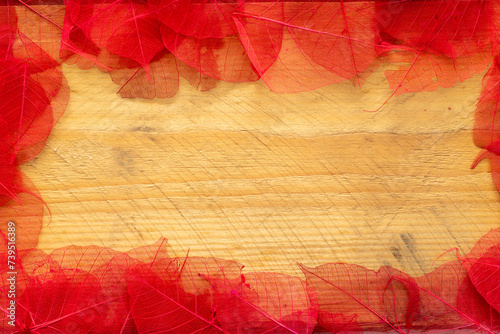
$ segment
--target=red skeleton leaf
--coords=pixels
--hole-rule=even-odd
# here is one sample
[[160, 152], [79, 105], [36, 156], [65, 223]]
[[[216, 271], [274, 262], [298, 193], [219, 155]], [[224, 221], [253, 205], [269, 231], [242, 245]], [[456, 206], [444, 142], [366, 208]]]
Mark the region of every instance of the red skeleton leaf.
[[472, 283], [488, 304], [498, 312], [500, 312], [500, 296], [498, 292], [500, 288], [500, 230], [497, 229], [489, 232], [479, 240], [471, 252], [464, 257], [463, 263], [470, 277]]
[[264, 81], [275, 92], [297, 92], [316, 88], [348, 79], [355, 78], [372, 64], [377, 56], [375, 49], [376, 33], [373, 19], [374, 13], [373, 2], [288, 2], [284, 1], [271, 3], [245, 3], [238, 8], [235, 17], [242, 42], [254, 65]]
[[[318, 322], [323, 327], [332, 327], [333, 315], [342, 315], [352, 317], [346, 321], [346, 325], [353, 326], [353, 317], [357, 317], [356, 322], [363, 330], [380, 331], [395, 331], [401, 333], [409, 333], [418, 310], [419, 300], [419, 292], [412, 278], [406, 274], [389, 267], [383, 267], [376, 272], [360, 266], [338, 263], [340, 264], [327, 264], [314, 268], [300, 267], [306, 277], [306, 282], [312, 287], [318, 298], [320, 312]], [[339, 317], [343, 321], [347, 320]]]
[[223, 332], [217, 318], [214, 292], [208, 280], [209, 278], [227, 280], [240, 276], [242, 266], [235, 262], [210, 258], [170, 258], [162, 248], [161, 244], [152, 261], [146, 260], [128, 268], [125, 275], [129, 295], [130, 315], [134, 320], [138, 333], [162, 332], [167, 333], [218, 333]]
[[[18, 249], [28, 249], [36, 246], [41, 228], [44, 209], [43, 202], [36, 189], [20, 171], [18, 165], [33, 159], [42, 150], [54, 124], [61, 115], [67, 103], [69, 92], [62, 74], [58, 69], [59, 64], [43, 49], [52, 50], [53, 40], [46, 38], [43, 43], [32, 40], [29, 36], [41, 38], [39, 34], [51, 15], [56, 21], [57, 14], [47, 12], [45, 16], [38, 11], [31, 16], [22, 10], [13, 10], [18, 7], [3, 6], [0, 12], [1, 24], [0, 45], [1, 63], [0, 78], [0, 145], [1, 149], [0, 202], [3, 206], [0, 212], [0, 231], [2, 235], [2, 250], [11, 241], [8, 232], [9, 223], [16, 224], [16, 245]], [[31, 25], [26, 25], [26, 19], [31, 20]]]
[[221, 324], [221, 328], [230, 333], [305, 333], [312, 333], [316, 323], [317, 313], [317, 299], [312, 288], [299, 278], [275, 273], [257, 273], [245, 274], [238, 278], [231, 280], [212, 279], [216, 292], [217, 318]]
[[494, 333], [500, 324], [498, 316], [477, 292], [474, 286], [471, 282], [466, 270], [459, 261], [455, 261], [444, 264], [433, 271], [423, 276], [415, 278], [419, 290], [421, 301], [418, 316], [415, 322], [415, 327], [427, 332], [441, 331], [447, 329], [466, 329], [472, 331], [482, 331], [490, 333]]
[[495, 62], [483, 79], [483, 87], [476, 108], [473, 135], [474, 143], [482, 149], [476, 158], [472, 165], [472, 169], [483, 159], [490, 159], [491, 163], [491, 171], [494, 183], [500, 192], [500, 115], [499, 111], [500, 91], [500, 69], [497, 57]]

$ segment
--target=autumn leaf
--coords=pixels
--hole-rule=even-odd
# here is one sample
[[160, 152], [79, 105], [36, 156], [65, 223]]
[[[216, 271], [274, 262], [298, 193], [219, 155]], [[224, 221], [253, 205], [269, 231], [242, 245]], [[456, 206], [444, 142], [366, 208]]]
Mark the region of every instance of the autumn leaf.
[[166, 26], [161, 26], [161, 33], [165, 47], [183, 62], [196, 69], [203, 74], [216, 79], [232, 82], [241, 82], [254, 81], [259, 79], [244, 48], [239, 39], [236, 35], [231, 35], [220, 38], [208, 38], [202, 39], [191, 36], [185, 36], [175, 32]]
[[[38, 191], [31, 181], [16, 168], [12, 183], [12, 189], [8, 189], [8, 194], [0, 194], [0, 252], [7, 252], [8, 245], [14, 243], [17, 250], [22, 250], [34, 248], [38, 244], [38, 240], [42, 227], [43, 216], [45, 203], [42, 200]], [[2, 173], [1, 185], [4, 190], [9, 181], [5, 182], [3, 178], [7, 175]], [[14, 234], [8, 234], [13, 232], [11, 227], [14, 223]]]
[[199, 39], [215, 38], [220, 39], [235, 34], [236, 28], [232, 16], [238, 2], [231, 2], [212, 0], [192, 1], [194, 0], [153, 0], [149, 2], [158, 14], [159, 19], [162, 23], [173, 31], [184, 36], [190, 36]]
[[379, 1], [376, 6], [375, 18], [382, 41], [390, 44], [412, 49], [422, 53], [428, 53], [445, 56], [454, 59], [463, 56], [468, 56], [481, 51], [490, 43], [489, 22], [488, 18], [490, 14], [487, 7], [486, 1], [480, 0], [461, 1], [453, 0], [434, 0], [432, 1]]
[[461, 259], [463, 264], [467, 271], [471, 281], [476, 289], [490, 306], [494, 308], [498, 312], [500, 312], [500, 296], [498, 292], [500, 289], [500, 228], [489, 232], [479, 240], [469, 254], [468, 254]]
[[18, 17], [17, 29], [20, 34], [25, 36], [51, 58], [55, 60], [58, 64], [61, 62], [59, 57], [65, 12], [65, 8], [61, 2], [57, 3], [50, 3], [50, 1], [26, 0], [18, 0], [14, 7]]
[[257, 272], [245, 274], [239, 278], [230, 280], [210, 279], [216, 291], [217, 318], [224, 330], [230, 333], [288, 333], [301, 334], [312, 333], [316, 323], [318, 309], [315, 293], [305, 282], [296, 277], [275, 273], [266, 273]]
[[454, 58], [450, 58], [446, 56], [432, 53], [408, 51], [399, 51], [386, 56], [386, 62], [397, 64], [398, 69], [391, 69], [384, 72], [391, 88], [395, 95], [426, 91], [434, 91], [440, 88], [449, 88], [454, 86], [457, 82], [462, 82], [476, 74], [485, 70], [490, 61], [489, 52], [478, 52], [469, 56], [461, 56]]
[[475, 168], [478, 163], [484, 159], [490, 159], [491, 163], [491, 172], [495, 186], [500, 191], [500, 116], [498, 110], [500, 98], [500, 72], [497, 58], [493, 65], [489, 70], [483, 79], [482, 86], [482, 91], [477, 103], [474, 119], [473, 134], [473, 138], [475, 145], [482, 149], [472, 164], [471, 168]]
[[149, 64], [149, 76], [145, 69], [137, 64], [139, 66], [132, 68], [119, 68], [108, 73], [112, 80], [121, 87], [118, 92], [123, 98], [134, 98], [136, 97], [148, 99], [157, 98], [167, 98], [175, 96], [178, 90], [179, 84], [179, 76], [176, 59], [173, 55], [165, 51], [157, 55]]
[[341, 314], [336, 314], [325, 311], [319, 311], [318, 320], [318, 325], [314, 333], [323, 333], [328, 332], [332, 334], [343, 334], [361, 332], [363, 331], [361, 327], [357, 324], [357, 316], [356, 314], [348, 316]]
[[332, 322], [331, 316], [340, 314], [351, 317], [357, 316], [356, 322], [363, 330], [378, 331], [395, 331], [399, 333], [408, 333], [417, 314], [419, 303], [419, 292], [412, 278], [406, 274], [390, 267], [381, 267], [377, 272], [355, 265], [337, 263], [339, 264], [327, 264], [314, 268], [308, 268], [301, 265], [301, 269], [306, 277], [306, 281], [314, 290], [318, 297], [320, 314], [318, 320], [319, 324]]
[[377, 57], [375, 49], [376, 33], [373, 19], [374, 5], [369, 2], [293, 2], [280, 1], [272, 3], [243, 3], [235, 14], [235, 18], [241, 39], [253, 64], [264, 81], [275, 92], [295, 92], [313, 89], [352, 78], [359, 86], [363, 83], [355, 78], [371, 66]]
[[398, 68], [386, 71], [386, 76], [393, 92], [384, 103], [394, 96], [409, 92], [432, 91], [442, 88], [448, 88], [485, 70], [492, 60], [491, 53], [491, 41], [489, 31], [489, 25], [491, 14], [486, 1], [478, 0], [465, 1], [453, 0], [437, 0], [433, 1], [381, 1], [377, 3], [375, 16], [380, 38], [380, 44], [377, 49], [386, 62], [393, 63], [398, 63]]
[[127, 270], [127, 284], [132, 317], [139, 333], [151, 333], [155, 332], [170, 333], [215, 333], [226, 332], [220, 327], [217, 317], [214, 301], [213, 293], [206, 278], [211, 276], [222, 279], [229, 279], [240, 275], [241, 266], [234, 262], [208, 258], [169, 258], [158, 255], [153, 262], [135, 266]]
[[500, 323], [500, 319], [497, 314], [484, 300], [472, 284], [467, 272], [460, 262], [457, 260], [442, 265], [433, 271], [423, 276], [415, 278], [420, 294], [421, 301], [419, 311], [419, 315], [415, 322], [415, 328], [427, 332], [437, 332], [447, 329], [457, 329], [469, 330], [474, 332], [478, 331], [490, 333], [495, 333]]

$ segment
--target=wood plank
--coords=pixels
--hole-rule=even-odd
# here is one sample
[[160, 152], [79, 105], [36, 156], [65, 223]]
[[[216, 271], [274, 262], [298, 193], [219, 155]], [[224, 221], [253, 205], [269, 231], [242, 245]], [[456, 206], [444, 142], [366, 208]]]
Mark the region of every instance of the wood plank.
[[161, 100], [122, 99], [116, 94], [117, 88], [106, 75], [94, 69], [86, 71], [65, 64], [64, 71], [71, 88], [70, 104], [65, 114], [55, 128], [42, 155], [22, 168], [39, 189], [51, 212], [46, 218], [39, 246], [46, 251], [71, 244], [86, 245], [95, 244], [124, 250], [152, 243], [162, 236], [168, 238], [173, 256], [212, 256], [236, 260], [246, 265], [247, 270], [260, 270], [299, 274], [295, 261], [310, 266], [336, 261], [357, 263], [374, 269], [382, 265], [390, 265], [416, 275], [432, 269], [435, 258], [452, 247], [466, 252], [480, 236], [498, 225], [500, 214], [499, 196], [493, 185], [488, 163], [483, 162], [473, 171], [469, 167], [479, 149], [473, 145], [471, 133], [475, 102], [479, 94], [481, 74], [452, 88], [430, 93], [410, 94], [394, 98], [377, 113], [363, 111], [377, 108], [390, 94], [382, 69], [373, 75], [362, 89], [357, 89], [349, 82], [299, 94], [274, 94], [260, 82], [243, 84], [222, 83], [212, 91], [201, 93], [182, 82], [179, 93], [173, 99]]

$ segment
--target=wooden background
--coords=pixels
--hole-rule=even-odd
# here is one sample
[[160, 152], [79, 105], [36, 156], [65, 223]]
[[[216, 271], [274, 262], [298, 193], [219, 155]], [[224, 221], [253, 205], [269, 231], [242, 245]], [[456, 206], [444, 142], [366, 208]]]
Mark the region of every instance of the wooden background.
[[[118, 88], [107, 75], [95, 70], [83, 71], [71, 66], [63, 66], [71, 91], [70, 104], [40, 156], [22, 168], [38, 188], [51, 211], [46, 217], [39, 247], [47, 251], [70, 244], [107, 246], [122, 250], [153, 243], [162, 236], [168, 239], [173, 256], [211, 256], [237, 260], [246, 265], [246, 270], [269, 271], [299, 274], [295, 262], [311, 266], [332, 262], [352, 262], [375, 269], [382, 265], [391, 265], [417, 276], [436, 267], [435, 259], [451, 248], [466, 252], [484, 234], [500, 223], [500, 198], [493, 185], [487, 161], [483, 162], [473, 171], [470, 166], [479, 149], [472, 144], [474, 105], [480, 91], [481, 75], [451, 88], [431, 93], [410, 94], [391, 99], [379, 112], [371, 113], [363, 110], [378, 108], [390, 94], [382, 69], [370, 77], [363, 89], [358, 89], [348, 82], [301, 94], [278, 94], [270, 92], [262, 82], [243, 84], [222, 83], [210, 92], [198, 92], [183, 81], [175, 98], [164, 100], [121, 99], [116, 93]], [[439, 260], [449, 260], [455, 255], [452, 251]]]

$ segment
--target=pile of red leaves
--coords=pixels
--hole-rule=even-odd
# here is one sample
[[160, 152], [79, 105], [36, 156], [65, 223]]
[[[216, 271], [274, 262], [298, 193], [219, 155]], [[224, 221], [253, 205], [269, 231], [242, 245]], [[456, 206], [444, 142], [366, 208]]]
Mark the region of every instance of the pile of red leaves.
[[263, 80], [271, 90], [278, 92], [299, 92], [350, 79], [359, 87], [381, 62], [399, 64], [396, 68], [385, 73], [394, 94], [434, 90], [440, 87], [450, 87], [486, 69], [497, 49], [497, 38], [495, 20], [496, 1], [475, 0], [387, 1], [277, 1], [163, 0], [67, 0], [65, 20], [62, 33], [61, 58], [85, 69], [96, 64], [102, 69], [109, 72], [113, 81], [119, 84], [121, 96], [147, 98], [172, 96], [177, 92], [179, 76], [186, 78], [191, 84], [203, 90], [214, 88], [217, 80], [236, 82]]
[[28, 18], [17, 14], [14, 6], [0, 6], [0, 207], [0, 251], [5, 251], [7, 243], [8, 222], [15, 220], [18, 227], [18, 247], [22, 249], [35, 247], [38, 242], [38, 236], [42, 227], [43, 203], [35, 187], [20, 171], [19, 165], [31, 160], [40, 153], [56, 121], [63, 113], [69, 97], [69, 91], [62, 73], [58, 68], [60, 64], [48, 53], [53, 49], [53, 43], [44, 43], [34, 42], [31, 37], [40, 38], [42, 32], [51, 34], [52, 30], [46, 26], [51, 23], [37, 14]]
[[[210, 258], [172, 258], [167, 255], [164, 241], [125, 253], [99, 247], [67, 247], [48, 254], [36, 249], [43, 213], [43, 203], [35, 188], [20, 171], [19, 166], [37, 156], [68, 101], [68, 89], [59, 67], [62, 62], [108, 72], [123, 97], [161, 98], [176, 95], [180, 76], [202, 91], [214, 88], [219, 80], [234, 82], [262, 80], [275, 92], [299, 92], [350, 79], [359, 87], [381, 62], [396, 65], [385, 73], [394, 95], [449, 87], [489, 68], [477, 107], [473, 141], [483, 149], [473, 165], [485, 158], [491, 159], [494, 182], [500, 190], [500, 126], [497, 121], [497, 107], [500, 97], [500, 2], [496, 0], [358, 1], [314, 1], [132, 0], [67, 0], [64, 8], [56, 1], [2, 0], [0, 4], [0, 252], [1, 289], [0, 294], [0, 333], [319, 333], [439, 331], [457, 329], [473, 332], [500, 333], [500, 230], [489, 232], [470, 253], [419, 278], [385, 266], [376, 272], [360, 266], [336, 263], [312, 268], [300, 266], [306, 279], [273, 273], [243, 273], [240, 263]], [[16, 222], [16, 249], [10, 248], [9, 221]]]
[[[243, 266], [233, 261], [197, 257], [175, 258], [167, 256], [166, 240], [125, 253], [106, 248], [69, 246], [47, 254], [35, 249], [19, 252], [17, 260], [16, 291], [17, 296], [15, 308], [8, 309], [11, 275], [6, 267], [1, 269], [1, 293], [2, 309], [0, 327], [1, 333], [287, 333], [320, 333], [391, 332], [408, 333], [412, 330], [427, 333], [456, 329], [472, 332], [499, 333], [500, 326], [500, 229], [490, 232], [480, 240], [471, 252], [455, 261], [444, 264], [425, 276], [415, 277], [389, 267], [382, 267], [376, 272], [360, 266], [339, 263], [310, 268], [300, 265], [306, 279], [270, 272], [242, 272]], [[0, 263], [5, 263], [7, 258], [1, 257]]]

